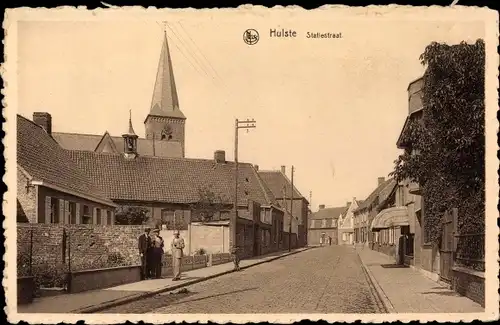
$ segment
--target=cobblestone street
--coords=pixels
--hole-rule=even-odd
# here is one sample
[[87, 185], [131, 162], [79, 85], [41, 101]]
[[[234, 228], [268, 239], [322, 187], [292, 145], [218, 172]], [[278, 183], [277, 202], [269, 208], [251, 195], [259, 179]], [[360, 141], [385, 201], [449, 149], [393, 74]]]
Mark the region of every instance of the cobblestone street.
[[164, 314], [187, 313], [377, 313], [381, 311], [356, 253], [352, 247], [333, 246], [314, 249], [250, 268], [186, 287], [175, 292], [168, 292], [103, 311], [105, 313], [160, 313]]

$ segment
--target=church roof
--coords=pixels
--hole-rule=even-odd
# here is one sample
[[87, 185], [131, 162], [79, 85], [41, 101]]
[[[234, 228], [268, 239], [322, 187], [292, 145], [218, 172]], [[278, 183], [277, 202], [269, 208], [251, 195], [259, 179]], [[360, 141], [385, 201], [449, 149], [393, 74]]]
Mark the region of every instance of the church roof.
[[[234, 203], [234, 170], [235, 166], [234, 162], [218, 163], [214, 160], [201, 159], [169, 158], [139, 156], [133, 159], [127, 159], [123, 155], [110, 153], [99, 153], [87, 151], [69, 151], [72, 158], [83, 171], [84, 169], [94, 183], [113, 200], [159, 202], [186, 204], [193, 203], [199, 200], [199, 191], [208, 187], [215, 194], [222, 197], [228, 203]], [[274, 204], [274, 197], [269, 196], [269, 192], [265, 190], [265, 185], [252, 165], [247, 163], [239, 163], [239, 175], [240, 183], [238, 196], [240, 204], [246, 205], [250, 199], [263, 205]]]
[[[53, 132], [52, 135], [63, 149], [85, 151], [95, 151], [106, 136], [109, 136], [118, 153], [122, 153], [124, 148], [123, 137], [119, 136], [110, 136], [106, 132], [104, 135], [86, 134], [71, 133]], [[181, 143], [177, 141], [166, 141], [154, 140], [142, 138], [137, 138], [137, 149], [139, 155], [148, 156], [169, 157], [180, 158], [183, 156]]]
[[[277, 199], [283, 199], [283, 189], [285, 186], [287, 198], [291, 196], [291, 186], [292, 186], [291, 182], [286, 175], [285, 175], [280, 171], [259, 171], [259, 176], [263, 179], [267, 186], [273, 194]], [[293, 197], [297, 199], [300, 198], [304, 198], [302, 194], [301, 194], [294, 185]]]
[[41, 127], [33, 122], [17, 114], [17, 165], [23, 169], [33, 180], [43, 182], [47, 186], [51, 185], [65, 191], [92, 198], [114, 205], [104, 193], [97, 187], [93, 183], [85, 171], [80, 169], [74, 162], [68, 152], [59, 146], [57, 142]]
[[154, 87], [152, 100], [151, 104], [150, 115], [157, 116], [178, 118], [185, 119], [185, 117], [179, 107], [179, 101], [175, 82], [174, 75], [167, 37], [167, 34], [165, 33], [159, 61], [155, 84]]

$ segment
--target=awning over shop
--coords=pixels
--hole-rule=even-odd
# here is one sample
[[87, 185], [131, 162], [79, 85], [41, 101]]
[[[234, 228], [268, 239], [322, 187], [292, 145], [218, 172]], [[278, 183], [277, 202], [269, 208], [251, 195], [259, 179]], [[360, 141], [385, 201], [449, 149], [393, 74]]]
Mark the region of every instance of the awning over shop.
[[379, 231], [382, 229], [386, 229], [391, 227], [400, 226], [405, 226], [409, 225], [409, 219], [408, 210], [406, 206], [401, 206], [397, 207], [393, 207], [382, 210], [373, 220], [371, 224], [371, 231]]

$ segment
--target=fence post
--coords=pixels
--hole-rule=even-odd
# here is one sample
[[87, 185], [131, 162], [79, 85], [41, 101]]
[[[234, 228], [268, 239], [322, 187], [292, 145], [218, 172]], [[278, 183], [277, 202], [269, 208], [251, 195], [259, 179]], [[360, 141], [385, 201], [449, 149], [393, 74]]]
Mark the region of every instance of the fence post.
[[451, 266], [454, 266], [455, 262], [455, 258], [457, 250], [458, 242], [459, 231], [458, 230], [458, 209], [453, 207], [452, 211], [452, 215], [453, 233], [453, 245], [452, 250], [453, 250], [452, 254], [453, 258], [452, 261], [453, 265]]
[[67, 292], [71, 292], [72, 290], [72, 281], [71, 262], [71, 233], [69, 230], [67, 238], [68, 244], [68, 265], [67, 284]]
[[29, 259], [29, 275], [31, 276], [33, 275], [32, 270], [32, 265], [33, 247], [33, 229], [31, 226], [30, 231], [30, 242]]

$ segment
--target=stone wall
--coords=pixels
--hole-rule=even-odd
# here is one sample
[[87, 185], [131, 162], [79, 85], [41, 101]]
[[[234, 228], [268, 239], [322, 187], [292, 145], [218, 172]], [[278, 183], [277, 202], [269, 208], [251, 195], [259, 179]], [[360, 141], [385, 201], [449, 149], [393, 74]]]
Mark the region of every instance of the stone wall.
[[459, 293], [478, 303], [483, 307], [485, 307], [485, 282], [484, 273], [467, 269], [460, 267], [453, 267], [452, 284], [452, 288]]
[[118, 226], [84, 225], [35, 224], [17, 224], [17, 252], [27, 260], [31, 249], [33, 265], [66, 265], [68, 270], [81, 270], [112, 266], [129, 265], [136, 265], [140, 263], [137, 245], [137, 238], [143, 231], [143, 226]]

